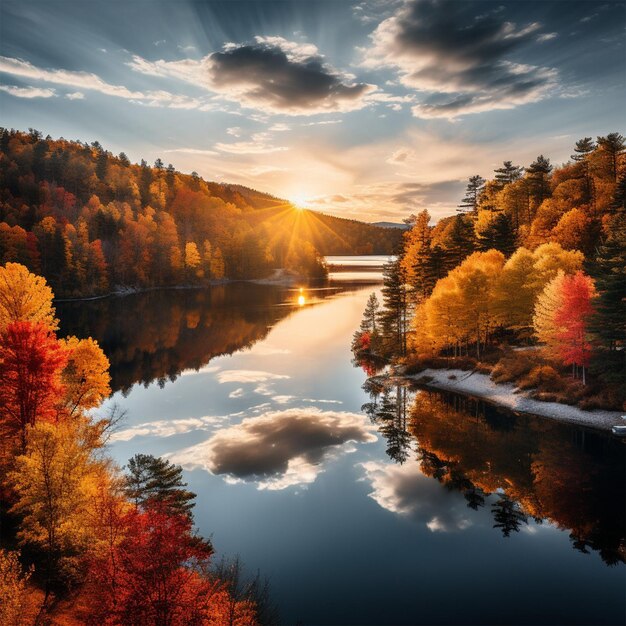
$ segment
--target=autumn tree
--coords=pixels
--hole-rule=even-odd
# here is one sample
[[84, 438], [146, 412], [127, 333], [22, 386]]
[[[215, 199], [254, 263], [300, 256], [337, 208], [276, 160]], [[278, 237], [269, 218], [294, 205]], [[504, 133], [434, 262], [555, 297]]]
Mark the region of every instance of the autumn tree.
[[11, 512], [20, 515], [21, 521], [18, 536], [21, 545], [40, 550], [44, 556], [46, 598], [50, 592], [64, 590], [82, 579], [83, 554], [95, 540], [87, 521], [90, 516], [88, 511], [100, 481], [107, 479], [103, 463], [94, 456], [94, 452], [101, 444], [102, 423], [93, 424], [84, 418], [55, 423], [39, 422], [28, 430], [27, 446], [23, 454], [16, 458], [15, 467], [9, 477], [17, 498]]
[[401, 262], [402, 268], [406, 276], [408, 284], [412, 286], [412, 297], [418, 301], [428, 296], [436, 281], [433, 270], [431, 244], [430, 214], [425, 209], [411, 222], [412, 226], [405, 234], [404, 252]]
[[199, 278], [202, 271], [200, 267], [201, 261], [201, 257], [196, 244], [193, 242], [188, 242], [185, 246], [185, 266], [187, 274], [190, 278]]
[[60, 341], [66, 355], [67, 361], [62, 373], [64, 392], [62, 403], [62, 410], [70, 417], [77, 413], [97, 407], [111, 392], [110, 386], [109, 361], [96, 341], [91, 338], [81, 339], [72, 336]]
[[52, 304], [53, 294], [45, 279], [29, 272], [27, 268], [17, 263], [8, 263], [0, 269], [0, 331], [12, 322], [19, 321], [39, 322], [53, 330], [57, 328], [58, 320], [54, 319], [55, 310]]
[[0, 404], [0, 415], [3, 427], [12, 435], [19, 435], [23, 451], [26, 446], [27, 428], [42, 420], [53, 420], [56, 416], [56, 405], [63, 392], [61, 373], [66, 363], [66, 355], [51, 330], [41, 322], [18, 321], [7, 324], [0, 336]]
[[0, 623], [4, 626], [25, 626], [32, 622], [28, 619], [27, 612], [29, 603], [28, 592], [28, 583], [31, 576], [31, 570], [24, 570], [19, 560], [19, 552], [6, 550], [0, 547]]
[[87, 624], [167, 624], [173, 626], [183, 626], [187, 624], [222, 624], [219, 618], [224, 600], [222, 585], [204, 574], [208, 571], [209, 560], [213, 551], [210, 544], [192, 533], [190, 516], [172, 514], [156, 505], [145, 510], [135, 509], [128, 512], [123, 519], [125, 530], [122, 540], [116, 544], [108, 554], [92, 559], [90, 571], [91, 602], [88, 609]]
[[534, 310], [533, 321], [534, 332], [539, 342], [546, 345], [551, 352], [556, 351], [558, 343], [558, 337], [560, 330], [557, 320], [557, 314], [562, 304], [562, 300], [563, 288], [566, 276], [563, 271], [559, 271], [545, 286], [536, 301]]
[[586, 370], [589, 365], [591, 350], [591, 345], [588, 334], [589, 319], [593, 311], [592, 301], [595, 295], [595, 291], [592, 279], [581, 272], [572, 275], [566, 276], [561, 287], [561, 303], [555, 314], [556, 334], [559, 356], [565, 365], [572, 365], [575, 373], [579, 366], [582, 371], [582, 383], [586, 384]]

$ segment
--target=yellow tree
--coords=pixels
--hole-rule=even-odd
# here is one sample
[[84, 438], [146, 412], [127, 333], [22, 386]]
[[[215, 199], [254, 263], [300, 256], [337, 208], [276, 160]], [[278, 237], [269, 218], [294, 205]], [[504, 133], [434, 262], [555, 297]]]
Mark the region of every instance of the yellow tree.
[[535, 260], [536, 281], [535, 286], [537, 295], [541, 291], [546, 284], [561, 270], [567, 274], [573, 274], [582, 268], [582, 264], [585, 256], [579, 250], [565, 250], [556, 242], [541, 244], [534, 252]]
[[72, 336], [60, 341], [67, 356], [67, 364], [62, 373], [62, 379], [65, 389], [62, 405], [63, 411], [69, 416], [98, 406], [111, 392], [110, 386], [109, 361], [96, 341], [91, 338], [82, 339]]
[[220, 248], [216, 248], [213, 253], [213, 257], [211, 261], [211, 275], [213, 279], [220, 280], [224, 278], [225, 273], [225, 269], [223, 257]]
[[53, 293], [44, 278], [31, 273], [25, 266], [15, 263], [8, 263], [0, 269], [0, 331], [4, 330], [9, 323], [16, 321], [42, 322], [52, 330], [58, 329], [58, 321], [55, 317], [55, 310], [52, 305]]
[[506, 262], [496, 282], [494, 289], [494, 305], [501, 324], [506, 327], [521, 331], [528, 328], [532, 325], [532, 317], [536, 295], [535, 257], [533, 253], [521, 246]]
[[558, 336], [561, 329], [557, 322], [556, 315], [562, 304], [563, 296], [563, 287], [566, 277], [565, 273], [560, 269], [554, 278], [547, 283], [537, 299], [534, 310], [533, 323], [534, 330], [538, 340], [550, 348], [554, 348], [558, 341]]
[[27, 586], [31, 571], [24, 571], [19, 560], [19, 552], [9, 551], [0, 548], [0, 623], [4, 626], [20, 626], [32, 623], [26, 616], [28, 605], [28, 593]]
[[65, 587], [74, 583], [79, 575], [81, 557], [94, 541], [90, 528], [84, 521], [90, 517], [89, 509], [98, 491], [98, 485], [106, 471], [104, 464], [95, 458], [94, 451], [101, 446], [102, 423], [92, 424], [84, 418], [73, 420], [63, 420], [56, 424], [41, 422], [29, 429], [26, 452], [15, 459], [15, 468], [8, 477], [16, 496], [16, 502], [10, 511], [20, 516], [21, 522], [18, 537], [21, 544], [39, 548], [46, 554], [45, 575], [46, 598], [54, 586]]
[[201, 259], [197, 246], [195, 242], [187, 242], [185, 246], [185, 266], [189, 276], [193, 276], [200, 277], [201, 269], [200, 267]]

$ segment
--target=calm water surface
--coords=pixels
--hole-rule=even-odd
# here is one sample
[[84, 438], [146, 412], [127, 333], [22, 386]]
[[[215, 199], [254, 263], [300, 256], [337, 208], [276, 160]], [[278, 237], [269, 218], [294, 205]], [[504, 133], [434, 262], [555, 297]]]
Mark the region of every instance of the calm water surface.
[[625, 620], [625, 446], [615, 439], [590, 431], [499, 411], [488, 405], [452, 395], [402, 387], [382, 388], [365, 384], [366, 375], [351, 363], [350, 342], [370, 293], [380, 289], [371, 258], [348, 263], [359, 271], [339, 272], [325, 286], [294, 288], [238, 283], [202, 290], [159, 291], [116, 299], [59, 305], [63, 333], [97, 337], [111, 360], [114, 394], [107, 404], [117, 403], [129, 413], [110, 450], [121, 465], [137, 452], [165, 455], [184, 466], [190, 488], [198, 494], [195, 517], [200, 532], [211, 537], [219, 554], [240, 554], [249, 569], [267, 574], [286, 624], [622, 624]]

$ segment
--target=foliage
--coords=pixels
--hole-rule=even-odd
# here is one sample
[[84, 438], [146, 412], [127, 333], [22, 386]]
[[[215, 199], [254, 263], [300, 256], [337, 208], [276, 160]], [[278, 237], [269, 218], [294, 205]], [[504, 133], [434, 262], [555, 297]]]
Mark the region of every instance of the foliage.
[[18, 263], [8, 263], [0, 267], [0, 331], [6, 328], [9, 323], [19, 321], [40, 322], [52, 330], [56, 330], [58, 321], [54, 318], [55, 310], [52, 305], [53, 296], [52, 291], [44, 279], [29, 272], [27, 268]]
[[[205, 181], [196, 174], [186, 175], [157, 159], [154, 166], [131, 164], [125, 155], [113, 156], [100, 145], [45, 138], [38, 132], [25, 133], [1, 128], [0, 133], [0, 263], [18, 261], [34, 272], [42, 273], [59, 296], [77, 296], [103, 293], [116, 286], [150, 287], [205, 282], [210, 280], [256, 278], [269, 274], [273, 268], [287, 268], [315, 278], [326, 274], [320, 254], [390, 254], [401, 238], [401, 231], [295, 209], [289, 202], [236, 185], [226, 185]], [[0, 296], [0, 325], [2, 320]]]
[[10, 551], [0, 548], [0, 623], [4, 626], [25, 626], [28, 622], [25, 614], [28, 602], [27, 585], [31, 575], [31, 571], [24, 571], [19, 560], [19, 552]]
[[182, 478], [182, 467], [172, 464], [167, 460], [144, 454], [137, 454], [128, 461], [128, 474], [126, 478], [126, 492], [129, 498], [138, 505], [145, 507], [158, 503], [166, 509], [176, 514], [190, 514], [196, 494], [184, 489], [187, 485]]
[[40, 322], [19, 321], [10, 323], [0, 335], [0, 379], [3, 383], [0, 387], [0, 420], [6, 436], [11, 437], [19, 434], [23, 450], [26, 444], [26, 433], [29, 426], [33, 426], [40, 421], [49, 421], [56, 418], [58, 400], [63, 391], [61, 372], [66, 363], [66, 356], [51, 330]]
[[96, 341], [91, 338], [81, 339], [72, 336], [60, 341], [66, 354], [67, 362], [62, 374], [62, 378], [65, 390], [63, 403], [63, 407], [70, 415], [97, 407], [111, 392], [110, 386], [109, 361]]
[[[419, 363], [466, 357], [475, 352], [475, 368], [486, 367], [484, 355], [493, 363], [505, 351], [507, 342], [530, 344], [538, 339], [553, 362], [534, 367], [520, 354], [509, 357], [521, 367], [504, 367], [518, 372], [511, 378], [496, 367], [495, 377], [510, 380], [524, 386], [558, 386], [560, 375], [554, 366], [571, 365], [575, 377], [580, 374], [585, 385], [588, 369], [603, 381], [603, 389], [594, 391], [599, 403], [619, 406], [617, 387], [626, 373], [626, 313], [624, 295], [626, 288], [626, 178], [624, 157], [626, 141], [619, 133], [611, 133], [594, 141], [588, 136], [576, 142], [571, 161], [557, 168], [542, 154], [525, 168], [506, 160], [490, 181], [472, 175], [457, 216], [446, 217], [431, 227], [427, 210], [404, 221], [411, 227], [404, 235], [404, 246], [394, 264], [385, 270], [381, 318], [384, 356], [419, 370]], [[363, 326], [353, 345], [357, 363], [362, 364], [364, 339], [372, 343]], [[589, 394], [576, 392], [575, 397], [590, 403]], [[595, 281], [582, 273], [583, 264]]]

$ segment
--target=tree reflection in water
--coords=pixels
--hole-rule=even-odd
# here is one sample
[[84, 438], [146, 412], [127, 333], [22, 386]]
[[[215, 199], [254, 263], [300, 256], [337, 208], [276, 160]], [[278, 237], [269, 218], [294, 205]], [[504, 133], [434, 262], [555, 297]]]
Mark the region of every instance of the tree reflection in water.
[[537, 523], [548, 522], [569, 533], [573, 548], [582, 552], [597, 551], [606, 564], [613, 565], [626, 560], [624, 495], [626, 491], [626, 455], [622, 442], [599, 432], [514, 413], [482, 401], [447, 392], [409, 389], [394, 382], [387, 385], [381, 377], [369, 378], [364, 387], [371, 400], [361, 408], [377, 426], [387, 441], [387, 453], [396, 463], [406, 463], [412, 456], [423, 474], [464, 495], [468, 507], [475, 510], [489, 505], [495, 526], [505, 538], [525, 527], [531, 518]]
[[[202, 368], [214, 357], [232, 353], [252, 345], [266, 336], [273, 325], [297, 309], [302, 292], [296, 298], [288, 288], [250, 283], [232, 283], [204, 289], [158, 290], [126, 296], [89, 301], [63, 302], [57, 304], [57, 314], [61, 321], [61, 335], [91, 336], [99, 342], [111, 362], [112, 390], [127, 393], [136, 382], [147, 385], [156, 380], [162, 387], [168, 380], [173, 381], [184, 370]], [[331, 290], [316, 292], [316, 298], [322, 298], [335, 292]]]

